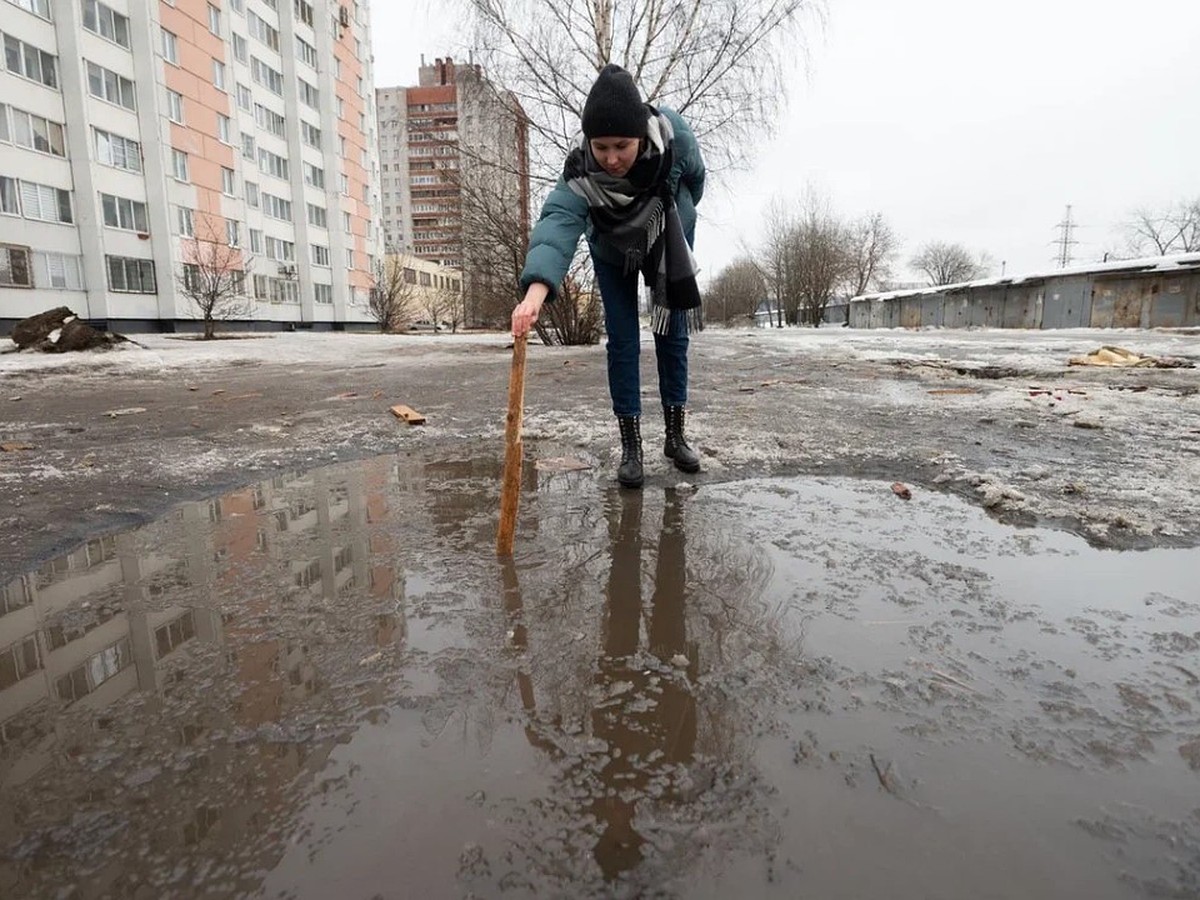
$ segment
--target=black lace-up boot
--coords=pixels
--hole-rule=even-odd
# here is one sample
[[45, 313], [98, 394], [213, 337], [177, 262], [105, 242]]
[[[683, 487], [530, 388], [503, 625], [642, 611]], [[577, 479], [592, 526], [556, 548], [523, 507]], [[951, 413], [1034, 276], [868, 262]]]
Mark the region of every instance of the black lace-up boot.
[[698, 455], [688, 444], [684, 435], [685, 410], [683, 406], [672, 405], [664, 407], [666, 427], [666, 435], [664, 447], [664, 455], [673, 460], [677, 469], [686, 473], [695, 473], [700, 471], [700, 460]]
[[621, 486], [629, 488], [640, 488], [644, 481], [642, 444], [640, 426], [640, 416], [618, 416], [622, 450], [621, 461], [617, 476]]

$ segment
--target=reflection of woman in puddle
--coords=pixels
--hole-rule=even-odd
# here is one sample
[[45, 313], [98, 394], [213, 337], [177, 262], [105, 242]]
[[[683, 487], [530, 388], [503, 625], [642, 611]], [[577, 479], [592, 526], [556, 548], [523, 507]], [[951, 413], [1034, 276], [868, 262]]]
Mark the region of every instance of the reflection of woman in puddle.
[[[606, 585], [601, 654], [593, 679], [598, 699], [591, 713], [592, 736], [604, 744], [603, 755], [575, 758], [563, 775], [564, 784], [586, 784], [586, 810], [595, 819], [598, 835], [592, 851], [606, 879], [613, 880], [640, 863], [645, 840], [633, 827], [639, 801], [678, 798], [680, 777], [694, 757], [697, 735], [697, 710], [690, 688], [698, 673], [698, 649], [687, 641], [684, 592], [686, 571], [682, 512], [676, 492], [668, 490], [663, 516], [654, 589], [649, 610], [646, 653], [642, 644], [642, 492], [611, 492], [607, 506], [612, 557]], [[523, 706], [530, 718], [525, 735], [532, 745], [556, 758], [562, 758], [555, 731], [544, 731], [536, 725], [537, 705], [529, 672], [516, 673]], [[521, 621], [522, 602], [514, 568], [504, 569], [506, 609], [516, 619], [511, 637], [513, 647], [527, 650], [528, 633]]]
[[[510, 563], [505, 569], [505, 607], [512, 618], [511, 646], [528, 655], [516, 673], [529, 743], [557, 762], [561, 789], [553, 792], [530, 824], [536, 836], [529, 846], [545, 849], [555, 861], [535, 863], [535, 868], [558, 879], [574, 875], [558, 855], [565, 825], [571, 850], [590, 852], [607, 882], [628, 878], [632, 889], [682, 878], [700, 856], [722, 852], [711, 834], [701, 843], [690, 839], [688, 829], [721, 822], [727, 841], [749, 847], [769, 840], [753, 788], [729, 776], [750, 766], [749, 732], [741, 716], [743, 705], [714, 700], [705, 707], [702, 728], [694, 689], [700, 674], [700, 644], [709, 649], [706, 665], [722, 667], [721, 646], [727, 641], [743, 648], [748, 641], [767, 654], [779, 629], [762, 615], [759, 602], [769, 569], [740, 546], [710, 541], [686, 548], [682, 497], [666, 490], [650, 604], [643, 605], [642, 546], [643, 493], [612, 490], [605, 495], [611, 556], [604, 589], [599, 660], [579, 663], [593, 672], [586, 726], [572, 715], [564, 723], [562, 698], [572, 696], [572, 687], [557, 680], [544, 682], [550, 696], [541, 713], [535, 693], [539, 653], [530, 643], [516, 570]], [[729, 597], [737, 612], [735, 625], [729, 608], [710, 605], [708, 616], [695, 606], [706, 595], [686, 583], [686, 552], [700, 553], [706, 567], [704, 591]], [[674, 823], [659, 856], [646, 871], [647, 843], [657, 846], [653, 824], [664, 815]], [[555, 678], [561, 678], [560, 658], [553, 654]], [[546, 848], [546, 827], [555, 835]], [[581, 835], [573, 826], [581, 824], [588, 830]]]
[[684, 592], [686, 573], [682, 513], [675, 491], [668, 491], [659, 543], [657, 565], [647, 631], [647, 647], [657, 663], [641, 653], [642, 596], [641, 573], [641, 493], [622, 494], [610, 508], [610, 515], [620, 513], [617, 522], [610, 521], [612, 556], [606, 591], [603, 650], [595, 680], [601, 699], [592, 712], [592, 734], [607, 744], [607, 754], [590, 807], [601, 831], [593, 853], [606, 878], [611, 880], [641, 862], [643, 840], [632, 824], [639, 799], [677, 794], [678, 776], [694, 755], [698, 719], [690, 685], [697, 672], [697, 650], [687, 642]]

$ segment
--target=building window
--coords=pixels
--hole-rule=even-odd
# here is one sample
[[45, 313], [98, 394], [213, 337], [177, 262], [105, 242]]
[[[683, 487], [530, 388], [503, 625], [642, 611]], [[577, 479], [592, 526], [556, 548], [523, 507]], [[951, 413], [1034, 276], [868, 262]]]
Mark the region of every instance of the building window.
[[161, 32], [162, 57], [168, 62], [174, 65], [178, 65], [178, 56], [177, 39], [176, 35], [162, 27]]
[[82, 268], [81, 256], [38, 251], [32, 254], [35, 284], [65, 290], [83, 291]]
[[17, 179], [6, 176], [0, 176], [0, 213], [15, 216], [20, 216], [19, 195]]
[[152, 260], [111, 256], [106, 256], [110, 292], [152, 294], [156, 293], [154, 265]]
[[313, 17], [314, 11], [312, 5], [304, 0], [294, 0], [294, 9], [296, 18], [311, 27], [314, 21]]
[[243, 158], [253, 161], [255, 158], [255, 153], [256, 147], [253, 135], [242, 133], [242, 154]]
[[22, 212], [25, 218], [43, 221], [69, 224], [74, 222], [69, 191], [26, 181], [19, 182]]
[[[0, 140], [10, 141], [19, 146], [65, 158], [65, 148], [64, 129], [62, 125], [24, 111], [0, 104]], [[8, 121], [8, 116], [11, 111], [11, 130]]]
[[167, 107], [169, 120], [177, 124], [184, 124], [184, 117], [183, 98], [181, 94], [170, 89], [167, 89]]
[[286, 241], [269, 236], [265, 236], [265, 254], [268, 258], [278, 262], [290, 262], [295, 260], [295, 247], [294, 242]]
[[155, 632], [156, 658], [160, 660], [164, 657], [195, 636], [194, 613], [190, 610], [173, 621], [158, 628]]
[[219, 9], [211, 4], [208, 4], [207, 10], [208, 12], [208, 26], [211, 33], [219, 36], [221, 31], [220, 13]]
[[45, 19], [50, 20], [51, 16], [50, 11], [50, 0], [8, 0], [20, 8], [33, 13]]
[[94, 128], [95, 150], [97, 161], [101, 163], [134, 172], [142, 172], [141, 150], [138, 142]]
[[235, 170], [225, 167], [221, 167], [222, 183], [222, 193], [228, 196], [234, 196], [236, 192]]
[[307, 211], [308, 223], [316, 228], [327, 229], [327, 210], [323, 207], [313, 204], [307, 204]]
[[104, 223], [106, 227], [116, 228], [141, 233], [149, 233], [146, 203], [103, 193], [100, 196]]
[[226, 237], [228, 246], [236, 248], [240, 246], [240, 223], [235, 220], [226, 219]]
[[252, 12], [247, 12], [247, 24], [251, 36], [276, 52], [280, 51], [279, 31]]
[[131, 110], [135, 109], [136, 105], [133, 82], [114, 72], [87, 61], [87, 72], [89, 93], [93, 96], [111, 103], [119, 105]]
[[126, 48], [130, 49], [129, 22], [127, 17], [116, 12], [106, 5], [95, 0], [83, 0], [83, 24], [84, 28]]
[[232, 50], [235, 60], [244, 64], [248, 62], [248, 47], [246, 39], [239, 34], [235, 32], [231, 35]]
[[305, 162], [303, 165], [304, 171], [304, 178], [305, 184], [316, 188], [323, 189], [325, 185], [324, 170], [310, 163]]
[[312, 254], [312, 261], [314, 265], [324, 267], [329, 267], [330, 263], [330, 257], [328, 247], [321, 245], [311, 244]]
[[217, 88], [223, 91], [226, 89], [226, 68], [224, 63], [218, 60], [212, 59], [213, 85]]
[[3, 38], [6, 68], [10, 72], [33, 80], [52, 88], [58, 88], [57, 69], [57, 57], [47, 53], [32, 45], [21, 41], [9, 34], [4, 34]]
[[30, 635], [0, 650], [0, 690], [4, 690], [43, 668], [37, 644], [36, 635]]
[[263, 129], [279, 137], [285, 137], [286, 121], [284, 116], [260, 104], [254, 104], [255, 122]]
[[251, 61], [252, 80], [281, 97], [283, 90], [283, 77], [281, 73], [267, 65], [257, 58], [252, 56]]
[[320, 129], [302, 120], [301, 123], [301, 133], [303, 142], [309, 146], [319, 150], [321, 147], [321, 133]]
[[0, 244], [0, 286], [32, 287], [33, 283], [29, 264], [30, 248]]
[[[183, 286], [186, 291], [192, 294], [199, 294], [203, 291], [200, 269], [198, 265], [194, 264], [183, 264]], [[216, 520], [210, 518], [211, 522]]]
[[283, 180], [288, 180], [290, 170], [287, 160], [263, 148], [258, 148], [258, 168], [261, 173]]
[[194, 214], [192, 209], [187, 207], [180, 206], [176, 207], [177, 215], [177, 233], [184, 237], [195, 237], [194, 222]]
[[317, 67], [317, 52], [315, 47], [297, 35], [295, 38], [297, 57], [299, 60], [315, 70]]
[[236, 86], [237, 105], [242, 109], [246, 111], [250, 111], [252, 107], [252, 95], [249, 87], [239, 82]]
[[76, 701], [97, 689], [104, 683], [132, 664], [133, 659], [128, 638], [126, 638], [90, 658], [82, 665], [56, 680], [56, 691], [60, 699], [69, 702]]
[[313, 286], [314, 294], [315, 303], [328, 305], [333, 303], [332, 285], [328, 284], [315, 283]]
[[264, 214], [270, 217], [285, 221], [291, 221], [292, 215], [292, 206], [291, 201], [264, 192], [261, 194]]
[[172, 149], [171, 153], [172, 161], [172, 170], [174, 178], [179, 181], [184, 182], [190, 181], [189, 174], [188, 155], [183, 151], [176, 149]]
[[260, 205], [259, 189], [257, 183], [245, 181], [245, 196], [247, 205], [252, 208], [258, 209]]
[[299, 98], [302, 102], [314, 109], [319, 109], [319, 90], [314, 86], [302, 79], [298, 79]]
[[[252, 253], [263, 253], [263, 234], [261, 230], [253, 229], [249, 229], [250, 245], [250, 249]], [[262, 276], [254, 276], [257, 278]]]

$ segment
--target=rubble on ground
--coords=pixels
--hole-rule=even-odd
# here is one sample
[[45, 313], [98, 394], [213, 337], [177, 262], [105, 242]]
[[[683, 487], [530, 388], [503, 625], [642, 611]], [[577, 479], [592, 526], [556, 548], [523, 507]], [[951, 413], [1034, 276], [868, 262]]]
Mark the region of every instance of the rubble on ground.
[[1192, 368], [1196, 365], [1189, 360], [1175, 357], [1163, 357], [1143, 356], [1127, 349], [1115, 346], [1104, 346], [1083, 356], [1069, 358], [1068, 365], [1075, 366], [1176, 368]]
[[14, 327], [10, 337], [19, 350], [31, 350], [49, 353], [77, 352], [98, 349], [105, 349], [128, 340], [119, 334], [102, 332], [86, 324], [69, 307], [56, 307], [20, 321]]

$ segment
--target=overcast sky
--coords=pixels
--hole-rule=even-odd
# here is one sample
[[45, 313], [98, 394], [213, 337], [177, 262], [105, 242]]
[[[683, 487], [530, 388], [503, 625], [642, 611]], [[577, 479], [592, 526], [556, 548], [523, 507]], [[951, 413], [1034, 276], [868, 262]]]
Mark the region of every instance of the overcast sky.
[[[762, 213], [772, 196], [797, 197], [811, 183], [844, 215], [881, 211], [903, 241], [902, 261], [926, 240], [956, 241], [988, 254], [1010, 274], [1054, 268], [1056, 228], [1070, 202], [1078, 226], [1075, 262], [1091, 261], [1119, 245], [1119, 226], [1132, 210], [1200, 195], [1200, 0], [1002, 0], [829, 0], [826, 26], [810, 30], [808, 62], [792, 76], [788, 107], [748, 173], [732, 174], [712, 185], [702, 205], [695, 252], [708, 277], [760, 236]], [[469, 28], [424, 0], [374, 0], [373, 9], [377, 86], [414, 83], [421, 55], [464, 57]]]

